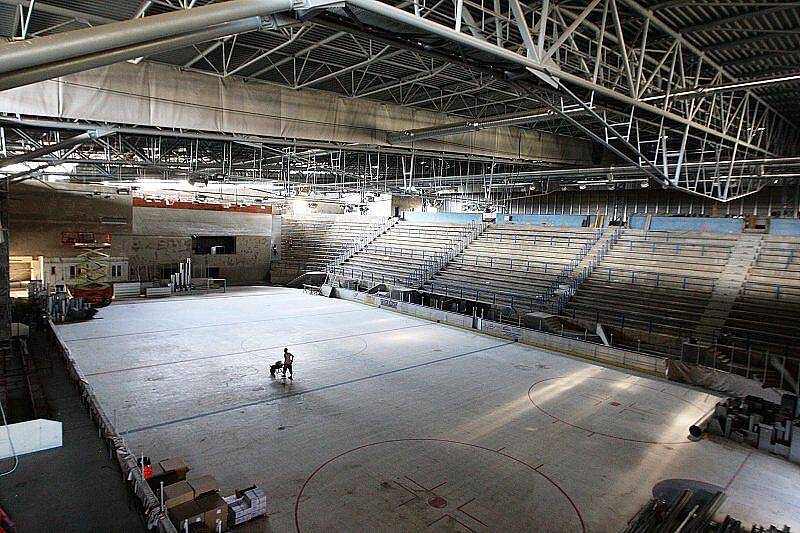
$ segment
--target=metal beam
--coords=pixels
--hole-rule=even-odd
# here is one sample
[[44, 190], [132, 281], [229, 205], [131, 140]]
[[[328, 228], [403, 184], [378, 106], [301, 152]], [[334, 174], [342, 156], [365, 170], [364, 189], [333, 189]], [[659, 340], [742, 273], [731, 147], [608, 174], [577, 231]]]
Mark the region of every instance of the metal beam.
[[[488, 42], [453, 30], [440, 24], [420, 17], [376, 0], [348, 0], [350, 4], [416, 28], [451, 40], [462, 45], [490, 54], [507, 61], [556, 78], [565, 83], [585, 89], [615, 100], [621, 103], [690, 127], [713, 136], [742, 146], [758, 152], [772, 154], [763, 148], [742, 141], [736, 137], [661, 108], [653, 106], [634, 97], [622, 94], [612, 89], [592, 82], [572, 73], [549, 68], [532, 59], [521, 55], [511, 50], [505, 49]], [[627, 4], [630, 0], [621, 0]]]
[[[64, 8], [36, 1], [36, 11], [39, 12], [79, 21], [84, 21], [95, 25], [108, 24], [118, 22], [117, 20]], [[0, 4], [15, 6], [29, 7], [32, 0], [0, 0]]]
[[[800, 2], [788, 2], [782, 5], [766, 9], [760, 9], [739, 14], [724, 18], [718, 18], [709, 22], [686, 27], [682, 29], [682, 33], [688, 33], [712, 30], [720, 26], [744, 21], [769, 15], [777, 14], [789, 10], [795, 10], [800, 8]], [[748, 28], [740, 28], [743, 30], [748, 30]]]
[[[557, 118], [561, 116], [554, 112], [543, 108], [538, 110], [497, 116], [471, 121], [460, 122], [442, 126], [437, 126], [412, 130], [407, 130], [387, 135], [387, 141], [392, 144], [411, 142], [460, 134], [494, 128], [511, 126], [528, 125]], [[564, 111], [568, 114], [578, 114], [585, 112], [579, 109]]]
[[79, 30], [0, 45], [0, 73], [4, 73], [139, 44], [165, 38], [201, 31], [212, 26], [293, 9], [293, 0], [233, 0], [226, 2], [120, 22]]
[[256, 30], [261, 26], [261, 20], [258, 16], [251, 18], [218, 25], [196, 33], [142, 43], [137, 45], [70, 59], [63, 61], [20, 70], [0, 75], [0, 91], [22, 86], [70, 74], [104, 66], [134, 58], [186, 47], [197, 43], [211, 40], [233, 34]]
[[92, 130], [85, 133], [79, 134], [60, 142], [44, 146], [41, 148], [15, 156], [8, 157], [0, 160], [0, 170], [10, 166], [34, 160], [61, 150], [77, 146], [96, 139], [111, 135], [114, 131], [108, 130]]

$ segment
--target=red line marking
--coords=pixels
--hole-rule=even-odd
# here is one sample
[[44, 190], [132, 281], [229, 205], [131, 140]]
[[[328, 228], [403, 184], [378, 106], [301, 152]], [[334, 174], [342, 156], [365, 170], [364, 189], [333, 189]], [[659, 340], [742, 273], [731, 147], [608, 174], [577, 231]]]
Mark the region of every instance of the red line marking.
[[[305, 481], [298, 492], [295, 502], [295, 527], [297, 533], [301, 533], [300, 512], [300, 506], [304, 491], [316, 475], [328, 465], [340, 458], [356, 451], [383, 444], [407, 442], [432, 442], [452, 444], [473, 448], [497, 454], [524, 466], [540, 475], [554, 487], [567, 501], [574, 511], [579, 522], [581, 532], [586, 533], [586, 526], [582, 515], [574, 501], [566, 491], [548, 475], [536, 470], [543, 465], [535, 468], [528, 463], [511, 455], [479, 445], [444, 439], [428, 438], [405, 438], [401, 439], [393, 439], [365, 444], [345, 451], [333, 457], [316, 468]], [[469, 529], [467, 525], [461, 524]]]
[[395, 481], [396, 484], [411, 494], [413, 497], [405, 501], [397, 507], [401, 507], [409, 503], [418, 499], [419, 497], [415, 492], [399, 482]]
[[490, 527], [485, 523], [473, 515], [464, 510], [463, 507], [464, 507], [476, 499], [472, 498], [461, 505], [461, 506], [457, 507], [457, 509], [473, 520], [479, 523], [485, 527], [490, 529]]
[[404, 479], [405, 478], [413, 483], [419, 487], [424, 491], [428, 493], [431, 493], [438, 488], [446, 484], [447, 480], [429, 489], [425, 487], [421, 484], [406, 475], [404, 475]]
[[[533, 389], [538, 385], [547, 381], [562, 379], [567, 379], [564, 375], [540, 380], [532, 384], [528, 391], [528, 396], [530, 401], [540, 412], [553, 419], [553, 423], [561, 422], [571, 427], [613, 439], [630, 442], [645, 444], [675, 445], [682, 444], [692, 444], [690, 440], [674, 442], [654, 441], [624, 437], [591, 430], [576, 424], [571, 423], [552, 414], [536, 403], [533, 398]], [[703, 412], [703, 408], [690, 401], [668, 392], [663, 393], [668, 395], [697, 409]], [[586, 379], [593, 379], [605, 381], [616, 382], [627, 381], [624, 379], [618, 379], [594, 377], [590, 377]], [[662, 392], [649, 386], [631, 382], [630, 384], [645, 388], [657, 392]]]
[[732, 477], [725, 486], [725, 491], [727, 491], [741, 471], [753, 453], [753, 450], [750, 450], [745, 457], [734, 473]]
[[457, 519], [457, 518], [449, 514], [445, 514], [440, 517], [427, 525], [427, 527], [431, 527], [434, 524], [446, 518], [449, 518], [456, 522], [468, 530], [474, 533], [478, 533], [476, 531]]

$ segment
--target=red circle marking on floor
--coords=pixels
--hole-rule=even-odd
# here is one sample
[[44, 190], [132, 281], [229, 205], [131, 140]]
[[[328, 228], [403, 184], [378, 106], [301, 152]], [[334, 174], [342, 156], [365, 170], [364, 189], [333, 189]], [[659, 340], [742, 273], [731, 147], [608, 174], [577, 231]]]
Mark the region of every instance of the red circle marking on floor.
[[[495, 450], [479, 445], [444, 439], [428, 438], [403, 438], [380, 441], [359, 446], [343, 452], [333, 457], [315, 469], [304, 482], [296, 498], [295, 505], [295, 525], [297, 533], [301, 533], [300, 512], [301, 500], [308, 485], [320, 471], [335, 461], [351, 453], [368, 448], [386, 444], [408, 442], [429, 442], [450, 444], [472, 448], [496, 454], [524, 466], [547, 481], [551, 485], [563, 496], [573, 510], [580, 525], [580, 531], [586, 533], [586, 527], [581, 512], [567, 492], [551, 478], [528, 463], [522, 460], [501, 451]], [[435, 497], [428, 502], [432, 507], [436, 507], [430, 501], [441, 500], [447, 503], [443, 498]]]
[[447, 506], [447, 500], [441, 497], [435, 496], [437, 497], [430, 498], [427, 503], [430, 506], [437, 509], [441, 509]]
[[[570, 379], [566, 376], [559, 376], [540, 380], [532, 384], [528, 391], [528, 397], [531, 403], [541, 412], [551, 418], [568, 426], [585, 431], [589, 433], [613, 439], [637, 443], [666, 445], [691, 444], [689, 440], [673, 442], [637, 439], [599, 431], [569, 422], [551, 413], [545, 409], [534, 400], [534, 388], [542, 383], [555, 380]], [[703, 413], [705, 408], [697, 405], [693, 402], [666, 391], [625, 379], [621, 379], [594, 377], [580, 378], [583, 379], [591, 379], [610, 382], [625, 383], [635, 386], [648, 389], [653, 391], [673, 398], [689, 405]], [[613, 404], [618, 402], [609, 402]]]

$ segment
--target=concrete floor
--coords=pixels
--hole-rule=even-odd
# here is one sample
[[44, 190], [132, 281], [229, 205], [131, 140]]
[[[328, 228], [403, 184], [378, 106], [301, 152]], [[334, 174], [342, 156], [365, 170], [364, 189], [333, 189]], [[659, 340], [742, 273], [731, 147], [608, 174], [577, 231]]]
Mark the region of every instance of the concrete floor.
[[[662, 479], [693, 478], [727, 489], [729, 496], [722, 510], [744, 521], [800, 527], [800, 467], [730, 442], [706, 440], [693, 444], [686, 440], [688, 426], [718, 401], [711, 395], [662, 381], [599, 366], [553, 353], [352, 303], [279, 288], [252, 288], [215, 296], [113, 304], [90, 322], [61, 326], [61, 333], [133, 450], [156, 458], [182, 456], [197, 474], [214, 474], [226, 493], [254, 482], [267, 491], [271, 516], [249, 526], [248, 531], [321, 531], [434, 530], [463, 531], [618, 531], [650, 497], [652, 487]], [[279, 359], [285, 345], [296, 355], [294, 381], [270, 378], [267, 366]]]

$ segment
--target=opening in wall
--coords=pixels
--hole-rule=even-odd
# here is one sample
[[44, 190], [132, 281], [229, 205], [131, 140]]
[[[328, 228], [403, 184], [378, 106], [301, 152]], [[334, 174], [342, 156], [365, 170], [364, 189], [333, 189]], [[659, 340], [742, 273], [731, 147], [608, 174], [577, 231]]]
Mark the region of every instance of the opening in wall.
[[224, 255], [236, 253], [236, 237], [230, 236], [192, 236], [192, 246], [193, 254], [198, 255]]

